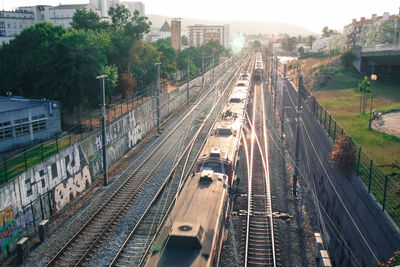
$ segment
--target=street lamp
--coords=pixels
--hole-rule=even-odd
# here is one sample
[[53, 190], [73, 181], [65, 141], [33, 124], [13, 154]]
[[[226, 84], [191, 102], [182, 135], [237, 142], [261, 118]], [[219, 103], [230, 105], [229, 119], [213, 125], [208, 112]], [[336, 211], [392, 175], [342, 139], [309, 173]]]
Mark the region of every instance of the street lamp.
[[101, 75], [95, 78], [99, 80], [99, 84], [101, 99], [101, 111], [102, 137], [102, 143], [103, 163], [103, 169], [104, 175], [103, 173], [104, 182], [104, 186], [107, 186], [107, 169], [106, 148], [106, 136], [105, 129], [106, 125], [105, 118], [105, 92], [104, 79], [108, 76], [106, 75]]
[[371, 97], [370, 109], [369, 122], [369, 129], [371, 129], [372, 117], [372, 113], [373, 97], [373, 93], [374, 83], [376, 79], [377, 81], [377, 76], [376, 74], [372, 74], [371, 77], [372, 82]]

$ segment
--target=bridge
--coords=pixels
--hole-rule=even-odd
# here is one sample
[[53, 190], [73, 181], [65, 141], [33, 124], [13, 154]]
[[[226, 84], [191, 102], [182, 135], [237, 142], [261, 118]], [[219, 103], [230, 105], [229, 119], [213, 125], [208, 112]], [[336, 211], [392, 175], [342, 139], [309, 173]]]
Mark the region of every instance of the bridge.
[[387, 44], [371, 46], [363, 47], [359, 49], [355, 52], [356, 59], [353, 63], [359, 72], [368, 74], [372, 73], [385, 74], [393, 75], [400, 74], [400, 44], [398, 43], [396, 44]]

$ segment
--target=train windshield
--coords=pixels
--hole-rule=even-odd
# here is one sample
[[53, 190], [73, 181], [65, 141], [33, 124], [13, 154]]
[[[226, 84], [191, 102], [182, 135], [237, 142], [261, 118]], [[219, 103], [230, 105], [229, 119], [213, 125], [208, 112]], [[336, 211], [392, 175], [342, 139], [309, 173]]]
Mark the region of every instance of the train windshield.
[[220, 173], [228, 175], [228, 164], [224, 163], [216, 162], [204, 162], [200, 167], [200, 172], [204, 171], [205, 170], [212, 170], [217, 173]]

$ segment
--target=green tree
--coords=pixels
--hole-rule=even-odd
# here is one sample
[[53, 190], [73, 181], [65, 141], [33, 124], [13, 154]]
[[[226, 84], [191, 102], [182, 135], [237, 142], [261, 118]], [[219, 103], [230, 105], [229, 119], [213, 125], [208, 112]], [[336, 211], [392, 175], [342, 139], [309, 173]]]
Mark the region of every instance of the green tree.
[[328, 28], [328, 26], [325, 26], [322, 30], [322, 37], [329, 37], [333, 35], [336, 35], [337, 33], [338, 32]]
[[296, 47], [297, 43], [297, 38], [294, 36], [292, 36], [292, 37], [287, 34], [285, 34], [280, 40], [280, 42], [282, 49], [288, 52], [293, 52]]
[[54, 26], [52, 23], [42, 22], [33, 25], [23, 30], [15, 39], [11, 40], [9, 44], [4, 45], [0, 52], [0, 91], [3, 95], [7, 91], [11, 90], [15, 94], [23, 95], [27, 97], [38, 98], [50, 98], [53, 94], [51, 88], [43, 88], [39, 85], [39, 81], [47, 78], [47, 74], [42, 70], [46, 69], [46, 61], [48, 51], [54, 44], [66, 31], [64, 27], [60, 26]]
[[110, 9], [110, 15], [112, 15], [112, 21], [113, 21], [111, 29], [108, 33], [111, 37], [112, 47], [107, 56], [110, 64], [117, 66], [120, 73], [124, 72], [131, 73], [132, 65], [132, 54], [130, 51], [136, 42], [142, 42], [143, 34], [149, 32], [151, 23], [147, 21], [147, 17], [139, 16], [139, 12], [135, 11], [133, 17], [131, 17], [131, 13], [124, 6], [118, 6], [120, 7]]
[[72, 21], [71, 25], [73, 29], [82, 29], [89, 30], [87, 29], [95, 30], [99, 30], [104, 29], [108, 26], [108, 22], [101, 21], [101, 20], [98, 14], [91, 10], [81, 9], [77, 9], [72, 18]]
[[340, 58], [343, 65], [344, 66], [347, 68], [348, 68], [353, 65], [352, 64], [354, 60], [354, 56], [352, 52], [350, 51], [346, 51], [348, 52], [343, 53]]
[[306, 37], [306, 44], [310, 47], [312, 47], [313, 42], [316, 40], [315, 36], [311, 35], [310, 35]]
[[187, 36], [183, 35], [181, 38], [181, 42], [183, 46], [188, 46], [189, 44]]
[[121, 5], [120, 5], [115, 8], [111, 6], [108, 12], [108, 13], [111, 17], [112, 26], [115, 28], [122, 28], [127, 25], [131, 17], [131, 12], [125, 6]]
[[154, 43], [157, 47], [163, 44], [169, 46], [171, 46], [171, 37], [165, 37], [167, 38], [163, 38], [158, 40]]
[[252, 44], [252, 49], [255, 50], [259, 50], [261, 47], [261, 42], [258, 40], [254, 40], [254, 42]]
[[304, 47], [302, 46], [301, 45], [298, 49], [298, 53], [301, 55], [304, 55], [305, 51]]
[[115, 89], [118, 83], [118, 70], [116, 66], [103, 65], [101, 69], [100, 74], [108, 75], [107, 76], [107, 78], [105, 80], [105, 91], [108, 102], [110, 104], [112, 100], [112, 97], [115, 93]]
[[362, 110], [363, 115], [364, 113], [365, 115], [365, 109], [367, 100], [366, 97], [367, 93], [371, 92], [370, 88], [371, 84], [371, 83], [366, 75], [364, 78], [362, 82], [358, 84], [358, 88], [361, 93], [360, 102], [360, 114]]
[[176, 58], [177, 54], [176, 50], [171, 47], [164, 44], [162, 44], [156, 49], [159, 51], [161, 66], [161, 75], [164, 79], [168, 77], [168, 75], [175, 73], [177, 71], [176, 64]]
[[[177, 68], [181, 71], [186, 72], [187, 70], [187, 64], [188, 54], [190, 57], [189, 70], [191, 76], [196, 75], [199, 69], [201, 69], [202, 60], [202, 56], [199, 48], [195, 47], [189, 47], [180, 51], [177, 56], [176, 63]], [[198, 65], [195, 64], [197, 63]]]
[[[77, 119], [80, 122], [80, 112], [83, 108], [94, 107], [98, 106], [99, 101], [98, 84], [96, 77], [107, 69], [111, 78], [115, 68], [104, 68], [108, 61], [98, 45], [96, 32], [90, 30], [86, 31], [82, 30], [73, 30], [66, 33], [57, 41], [55, 46], [49, 52], [45, 71], [49, 77], [41, 83], [44, 88], [52, 88], [55, 94], [55, 98], [60, 100], [63, 104], [63, 108], [76, 111]], [[113, 86], [111, 82], [111, 87], [107, 86], [108, 90]]]
[[159, 61], [159, 52], [151, 43], [147, 42], [135, 42], [130, 51], [131, 68], [131, 72], [130, 72], [141, 88], [147, 84], [154, 83], [156, 76], [156, 69], [154, 63]]

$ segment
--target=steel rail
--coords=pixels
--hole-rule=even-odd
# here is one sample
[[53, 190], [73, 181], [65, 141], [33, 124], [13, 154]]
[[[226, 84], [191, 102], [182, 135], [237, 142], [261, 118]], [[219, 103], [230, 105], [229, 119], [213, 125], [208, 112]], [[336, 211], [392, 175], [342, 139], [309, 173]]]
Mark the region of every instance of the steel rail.
[[[162, 191], [166, 186], [171, 179], [179, 164], [187, 153], [189, 157], [189, 155], [197, 138], [204, 126], [204, 125], [217, 105], [225, 94], [225, 92], [230, 86], [232, 81], [237, 74], [237, 70], [235, 74], [229, 74], [227, 78], [224, 77], [220, 79], [218, 83], [214, 85], [215, 89], [223, 80], [229, 79], [229, 76], [231, 75], [231, 79], [228, 86], [225, 87], [224, 93], [220, 95], [219, 99], [213, 106], [206, 118], [204, 119], [202, 124], [192, 139], [189, 146], [185, 150], [169, 174], [168, 177], [159, 190], [134, 228], [130, 233], [120, 248], [118, 252], [114, 258], [109, 266], [115, 266], [115, 265], [133, 236], [136, 232], [140, 224], [144, 219], [147, 215], [149, 211], [152, 206], [157, 200]], [[177, 192], [175, 196], [162, 219], [160, 224], [153, 237], [149, 244], [153, 243], [155, 237], [159, 231], [164, 221], [167, 217], [176, 199], [178, 193], [181, 188], [180, 183], [178, 183], [178, 188]], [[148, 246], [143, 254], [143, 256], [140, 261], [139, 266], [142, 264], [146, 254], [148, 253], [150, 246]], [[202, 146], [205, 144], [205, 140], [197, 153], [199, 155]], [[194, 166], [195, 162], [194, 160], [189, 170]], [[184, 169], [187, 163], [188, 158], [187, 158], [184, 164]], [[217, 118], [222, 109], [221, 109], [215, 117]], [[212, 125], [207, 135], [212, 131]], [[182, 176], [184, 173], [183, 169]], [[215, 123], [215, 118], [213, 123]]]
[[[132, 177], [134, 177], [136, 173], [138, 173], [148, 160], [155, 154], [151, 152], [139, 165], [130, 177], [123, 182], [106, 201], [89, 219], [74, 235], [57, 253], [50, 261], [46, 266], [52, 266], [56, 261], [66, 250], [87, 227], [114, 198], [120, 193], [124, 186], [128, 184]], [[188, 116], [192, 114], [192, 113], [197, 107], [206, 97], [208, 94], [207, 92], [192, 108], [180, 121], [171, 131], [165, 138], [163, 141], [158, 144], [154, 150], [158, 149], [168, 141], [170, 136], [175, 133], [175, 132], [185, 121]], [[93, 245], [99, 241], [99, 239], [106, 231], [102, 231], [101, 235], [97, 238], [90, 248], [90, 249], [94, 247]], [[107, 225], [105, 230], [110, 226], [113, 220]], [[78, 264], [83, 263], [80, 259]], [[117, 218], [119, 216], [114, 216], [113, 219]], [[210, 92], [213, 90], [207, 90]], [[155, 168], [152, 169], [155, 170]], [[84, 254], [87, 255], [87, 253]]]

